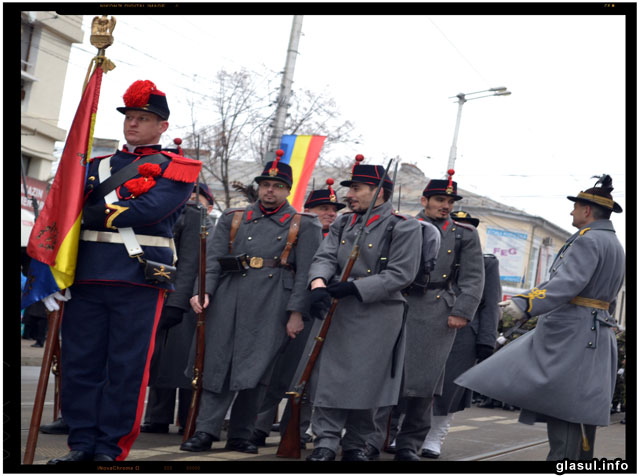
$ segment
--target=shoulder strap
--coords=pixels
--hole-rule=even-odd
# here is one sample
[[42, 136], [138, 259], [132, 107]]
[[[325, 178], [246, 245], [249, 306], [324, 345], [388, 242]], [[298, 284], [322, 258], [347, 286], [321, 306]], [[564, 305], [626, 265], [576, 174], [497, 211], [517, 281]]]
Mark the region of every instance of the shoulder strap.
[[124, 167], [97, 186], [90, 195], [89, 199], [91, 203], [96, 203], [110, 192], [138, 174], [138, 167], [143, 164], [150, 163], [160, 164], [170, 160], [168, 157], [159, 153], [142, 157], [134, 162]]
[[300, 226], [301, 214], [296, 213], [292, 219], [290, 225], [286, 245], [280, 257], [280, 265], [285, 267], [288, 266], [287, 261], [289, 255], [293, 246], [296, 242]]
[[386, 226], [385, 241], [382, 248], [382, 252], [380, 257], [378, 261], [378, 268], [376, 271], [377, 274], [386, 269], [388, 262], [389, 255], [392, 238], [392, 234], [393, 230], [399, 219], [403, 219], [404, 218], [399, 216], [392, 213], [392, 217], [398, 217], [391, 219], [389, 224]]
[[245, 210], [239, 210], [234, 212], [233, 213], [233, 217], [230, 230], [229, 239], [229, 255], [232, 251], [233, 242], [237, 233], [239, 227]]

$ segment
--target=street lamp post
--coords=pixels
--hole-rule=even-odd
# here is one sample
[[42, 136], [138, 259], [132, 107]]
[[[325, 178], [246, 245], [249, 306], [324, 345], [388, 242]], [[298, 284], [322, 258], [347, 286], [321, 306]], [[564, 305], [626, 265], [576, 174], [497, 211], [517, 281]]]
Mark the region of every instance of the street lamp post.
[[[455, 161], [457, 154], [457, 141], [460, 124], [462, 109], [464, 103], [470, 100], [493, 96], [507, 96], [511, 94], [506, 87], [495, 87], [487, 90], [480, 91], [469, 93], [461, 93], [449, 98], [457, 98], [458, 108], [456, 123], [454, 133], [453, 142], [450, 151], [447, 171], [454, 168]], [[481, 94], [483, 93], [490, 93], [488, 94]]]

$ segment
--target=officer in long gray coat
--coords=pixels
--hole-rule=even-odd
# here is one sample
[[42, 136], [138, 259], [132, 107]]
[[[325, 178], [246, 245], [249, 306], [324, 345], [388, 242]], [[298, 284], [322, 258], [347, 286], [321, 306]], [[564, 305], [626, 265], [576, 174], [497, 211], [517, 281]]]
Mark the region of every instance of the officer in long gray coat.
[[[412, 282], [418, 270], [421, 248], [421, 230], [418, 221], [394, 214], [389, 198], [394, 185], [381, 166], [357, 164], [353, 166], [351, 179], [340, 183], [350, 188], [345, 198], [353, 213], [345, 213], [334, 222], [315, 256], [309, 274], [312, 296], [312, 315], [327, 308], [329, 296], [340, 299], [310, 381], [313, 406], [312, 427], [315, 436], [313, 453], [306, 459], [313, 461], [329, 461], [335, 459], [343, 427], [347, 431], [341, 443], [343, 451], [342, 460], [366, 461], [365, 438], [373, 429], [373, 409], [382, 406], [395, 405], [399, 396], [404, 356], [404, 339], [403, 335], [405, 303], [401, 290]], [[349, 259], [357, 232], [363, 225], [365, 230], [360, 253], [347, 282], [338, 282]], [[367, 223], [361, 223], [381, 179], [383, 188]], [[359, 154], [355, 160], [363, 160]]]
[[[562, 247], [552, 265], [549, 280], [528, 292], [504, 302], [504, 313], [519, 318], [539, 315], [537, 327], [506, 346], [499, 352], [460, 376], [455, 382], [486, 395], [522, 408], [521, 421], [532, 423], [532, 413], [546, 418], [550, 447], [547, 460], [592, 460], [596, 426], [608, 426], [617, 365], [614, 312], [616, 297], [623, 283], [625, 270], [625, 255], [609, 218], [612, 211], [618, 213], [623, 210], [612, 198], [611, 177], [604, 175], [595, 186], [568, 198], [574, 202], [572, 225], [579, 229]], [[588, 449], [582, 449], [583, 434], [588, 441]]]
[[[201, 206], [210, 214], [213, 207], [214, 199], [206, 184], [199, 183], [182, 213], [173, 228], [174, 239], [178, 258], [174, 292], [167, 297], [160, 317], [154, 350], [149, 372], [149, 393], [144, 421], [139, 431], [146, 433], [167, 433], [170, 425], [175, 421], [175, 413], [176, 389], [178, 389], [178, 421], [181, 433], [185, 426], [192, 392], [191, 380], [184, 375], [184, 370], [188, 362], [189, 351], [196, 327], [197, 316], [193, 313], [189, 301], [193, 294], [193, 287], [197, 277], [199, 266], [199, 247], [201, 223]], [[209, 218], [205, 217], [208, 234], [212, 236], [213, 224]]]
[[[258, 453], [257, 447], [249, 441], [260, 404], [259, 383], [268, 384], [273, 362], [288, 337], [295, 338], [304, 329], [303, 316], [308, 310], [307, 272], [322, 237], [320, 224], [314, 215], [299, 214], [286, 200], [292, 184], [291, 166], [279, 162], [279, 158], [267, 164], [262, 175], [256, 178], [259, 200], [242, 210], [228, 210], [219, 219], [207, 250], [206, 293], [203, 306], [207, 309], [205, 332], [205, 351], [202, 393], [195, 434], [179, 447], [186, 451], [206, 451], [213, 441], [219, 438], [224, 417], [237, 393], [231, 415], [226, 449], [248, 453]], [[197, 295], [191, 298], [191, 305], [196, 313], [201, 310]], [[292, 235], [298, 219], [297, 238]]]
[[[458, 330], [445, 366], [443, 390], [441, 395], [435, 395], [432, 411], [430, 430], [422, 445], [421, 457], [439, 458], [441, 446], [448, 433], [453, 414], [471, 406], [472, 392], [454, 383], [454, 379], [473, 366], [477, 362], [481, 361], [492, 355], [496, 344], [498, 323], [501, 314], [498, 304], [501, 298], [501, 291], [499, 263], [495, 255], [491, 254], [483, 254], [485, 282], [481, 301], [473, 320], [466, 326]], [[472, 224], [476, 229], [480, 221], [464, 211], [458, 210], [450, 215], [455, 221]]]
[[[457, 192], [457, 183], [451, 179], [452, 169], [448, 180], [432, 179], [424, 189], [421, 200], [424, 209], [415, 218], [432, 223], [441, 232], [441, 242], [434, 269], [430, 274], [430, 281], [426, 287], [413, 286], [406, 292], [409, 309], [407, 321], [407, 346], [401, 404], [405, 412], [405, 417], [395, 440], [395, 461], [419, 461], [418, 452], [430, 428], [430, 418], [433, 395], [442, 393], [444, 369], [457, 330], [465, 326], [472, 320], [481, 299], [484, 283], [484, 268], [481, 245], [476, 229], [472, 225], [456, 222], [450, 216], [454, 203], [462, 198]], [[377, 422], [385, 421], [381, 408], [377, 416]], [[378, 446], [385, 439], [378, 437]]]

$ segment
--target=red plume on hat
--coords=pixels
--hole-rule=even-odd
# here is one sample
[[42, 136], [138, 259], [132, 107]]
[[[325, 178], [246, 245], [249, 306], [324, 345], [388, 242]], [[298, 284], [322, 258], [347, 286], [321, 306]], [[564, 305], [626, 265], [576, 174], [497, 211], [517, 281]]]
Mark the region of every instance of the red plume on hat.
[[149, 104], [149, 98], [152, 93], [161, 95], [165, 95], [155, 87], [157, 86], [150, 80], [137, 80], [127, 90], [123, 96], [123, 99], [126, 107], [143, 107]]
[[276, 176], [278, 173], [278, 163], [281, 158], [284, 154], [284, 150], [280, 149], [279, 149], [275, 151], [276, 157], [272, 164], [271, 168], [269, 170], [269, 175], [272, 176]]
[[334, 191], [331, 186], [332, 185], [334, 184], [334, 180], [331, 178], [327, 178], [326, 182], [329, 193], [329, 197], [330, 201], [334, 202], [338, 200], [337, 199]]
[[452, 168], [447, 171], [447, 172], [449, 176], [448, 178], [449, 182], [447, 187], [446, 192], [449, 194], [453, 193], [453, 189], [454, 190], [452, 177], [455, 173], [455, 170]]
[[356, 166], [360, 164], [364, 159], [364, 156], [361, 154], [357, 154], [355, 157], [355, 161], [353, 166], [352, 169], [352, 177]]

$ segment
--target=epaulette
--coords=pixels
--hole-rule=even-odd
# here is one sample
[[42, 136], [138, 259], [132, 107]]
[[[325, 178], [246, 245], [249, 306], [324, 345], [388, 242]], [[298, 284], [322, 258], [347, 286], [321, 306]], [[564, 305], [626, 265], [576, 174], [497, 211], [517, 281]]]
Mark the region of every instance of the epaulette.
[[202, 166], [202, 162], [197, 160], [187, 158], [166, 150], [162, 150], [161, 153], [171, 159], [162, 176], [167, 179], [189, 183], [196, 182]]
[[453, 221], [456, 226], [460, 226], [463, 228], [474, 231], [477, 231], [475, 227], [473, 225], [465, 223], [460, 222], [453, 220]]
[[586, 228], [581, 231], [580, 231], [579, 235], [582, 236], [588, 231], [592, 229], [589, 227], [587, 228]]
[[226, 215], [234, 213], [238, 211], [243, 211], [246, 209], [242, 208], [232, 208], [225, 210], [223, 213]]

